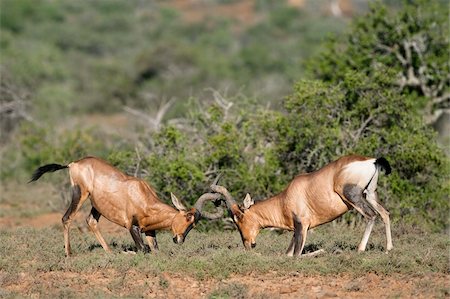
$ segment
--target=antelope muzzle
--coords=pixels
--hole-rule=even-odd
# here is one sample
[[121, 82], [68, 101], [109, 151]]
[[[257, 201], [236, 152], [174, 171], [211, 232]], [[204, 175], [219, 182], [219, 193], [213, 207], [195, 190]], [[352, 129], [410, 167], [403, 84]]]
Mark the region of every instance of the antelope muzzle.
[[183, 235], [177, 235], [173, 237], [173, 242], [176, 244], [181, 244], [183, 243], [185, 238], [184, 237]]

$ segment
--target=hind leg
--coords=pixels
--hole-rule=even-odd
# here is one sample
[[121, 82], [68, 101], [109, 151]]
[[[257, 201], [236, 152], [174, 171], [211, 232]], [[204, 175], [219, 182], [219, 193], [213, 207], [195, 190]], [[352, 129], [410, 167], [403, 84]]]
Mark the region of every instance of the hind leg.
[[376, 191], [372, 191], [372, 192], [369, 191], [366, 195], [366, 199], [369, 204], [379, 213], [383, 221], [385, 226], [386, 236], [386, 250], [389, 251], [393, 249], [392, 239], [391, 235], [390, 220], [389, 213], [382, 205], [378, 203], [377, 198], [378, 200], [378, 196]]
[[374, 225], [375, 221], [375, 219], [371, 219], [369, 220], [368, 220], [364, 234], [362, 239], [358, 247], [358, 251], [365, 251], [367, 243]]
[[90, 229], [95, 235], [97, 239], [103, 248], [106, 252], [111, 252], [111, 250], [105, 241], [98, 228], [98, 221], [101, 216], [101, 214], [93, 207], [92, 206], [91, 212], [87, 218], [86, 221]]
[[71, 222], [82, 205], [89, 195], [87, 191], [81, 189], [79, 185], [73, 185], [72, 188], [72, 200], [70, 205], [68, 209], [64, 215], [62, 221], [64, 229], [65, 251], [66, 256], [70, 256], [71, 252], [69, 237], [69, 231]]
[[366, 218], [371, 219], [376, 218], [377, 214], [375, 210], [367, 201], [363, 195], [364, 190], [360, 187], [356, 185], [344, 185], [342, 192], [337, 192], [342, 199], [347, 203], [351, 205], [356, 210]]
[[363, 189], [356, 185], [345, 185], [341, 192], [336, 191], [344, 201], [353, 207], [368, 220], [363, 237], [358, 247], [358, 251], [364, 251], [366, 247], [369, 238], [377, 215], [377, 211], [373, 207], [366, 199], [363, 194]]

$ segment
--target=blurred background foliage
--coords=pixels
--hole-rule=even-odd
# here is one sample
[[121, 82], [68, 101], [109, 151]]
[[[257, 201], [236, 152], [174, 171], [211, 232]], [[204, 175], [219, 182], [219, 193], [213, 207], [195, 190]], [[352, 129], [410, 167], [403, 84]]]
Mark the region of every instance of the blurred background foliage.
[[67, 163], [87, 155], [101, 156], [125, 172], [146, 179], [165, 201], [171, 191], [191, 204], [205, 191], [218, 173], [224, 173], [222, 181], [238, 200], [248, 192], [256, 199], [262, 199], [281, 191], [296, 174], [316, 170], [342, 155], [353, 153], [388, 158], [394, 170], [392, 176], [380, 178], [380, 199], [392, 214], [393, 221], [403, 221], [438, 230], [448, 227], [449, 193], [449, 139], [445, 119], [449, 114], [449, 37], [448, 4], [444, 1], [388, 1], [370, 4], [366, 1], [263, 1], [129, 1], [107, 0], [98, 1], [0, 0], [1, 99], [1, 184], [26, 181], [33, 169], [45, 163]]

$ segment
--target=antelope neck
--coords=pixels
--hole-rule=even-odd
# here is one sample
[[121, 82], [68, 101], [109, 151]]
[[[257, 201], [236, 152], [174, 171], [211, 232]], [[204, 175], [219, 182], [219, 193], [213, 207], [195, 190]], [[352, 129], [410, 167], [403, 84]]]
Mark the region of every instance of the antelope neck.
[[263, 201], [261, 201], [253, 205], [249, 210], [261, 228], [275, 227], [285, 229], [292, 229], [290, 223], [288, 223], [287, 218], [284, 214], [283, 210], [283, 206], [280, 194], [273, 197]]
[[177, 214], [177, 210], [167, 205], [162, 203], [161, 205], [153, 206], [152, 207], [150, 212], [149, 210], [147, 215], [152, 215], [145, 218], [143, 225], [145, 228], [145, 230], [159, 230], [170, 229], [175, 218]]

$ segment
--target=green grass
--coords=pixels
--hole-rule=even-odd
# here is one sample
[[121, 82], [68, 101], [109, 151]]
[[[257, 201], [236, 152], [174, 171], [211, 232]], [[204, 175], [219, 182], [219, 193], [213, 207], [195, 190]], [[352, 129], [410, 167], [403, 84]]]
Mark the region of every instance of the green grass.
[[351, 229], [340, 226], [319, 228], [310, 233], [307, 242], [306, 249], [324, 248], [327, 254], [312, 258], [294, 258], [285, 256], [284, 253], [291, 237], [291, 233], [264, 232], [258, 237], [257, 246], [253, 251], [244, 251], [237, 231], [218, 232], [204, 232], [192, 231], [183, 245], [174, 245], [169, 233], [161, 233], [157, 236], [161, 251], [156, 254], [123, 254], [122, 252], [133, 247], [133, 242], [129, 234], [104, 235], [112, 246], [114, 253], [109, 255], [104, 252], [92, 234], [71, 229], [71, 242], [73, 254], [72, 258], [65, 258], [64, 254], [62, 229], [55, 227], [40, 229], [25, 228], [0, 230], [0, 251], [3, 257], [0, 262], [0, 268], [13, 277], [22, 272], [32, 273], [52, 271], [60, 271], [80, 273], [107, 269], [122, 272], [134, 269], [144, 274], [157, 275], [163, 272], [188, 274], [199, 279], [226, 278], [233, 274], [264, 273], [271, 271], [282, 274], [296, 272], [325, 275], [343, 273], [349, 273], [356, 276], [370, 272], [387, 275], [398, 274], [418, 275], [429, 273], [448, 273], [448, 256], [449, 240], [445, 234], [419, 232], [415, 229], [394, 231], [394, 249], [387, 255], [384, 250], [384, 234], [381, 226], [373, 232], [366, 252], [358, 253], [355, 249], [362, 234], [362, 227]]

